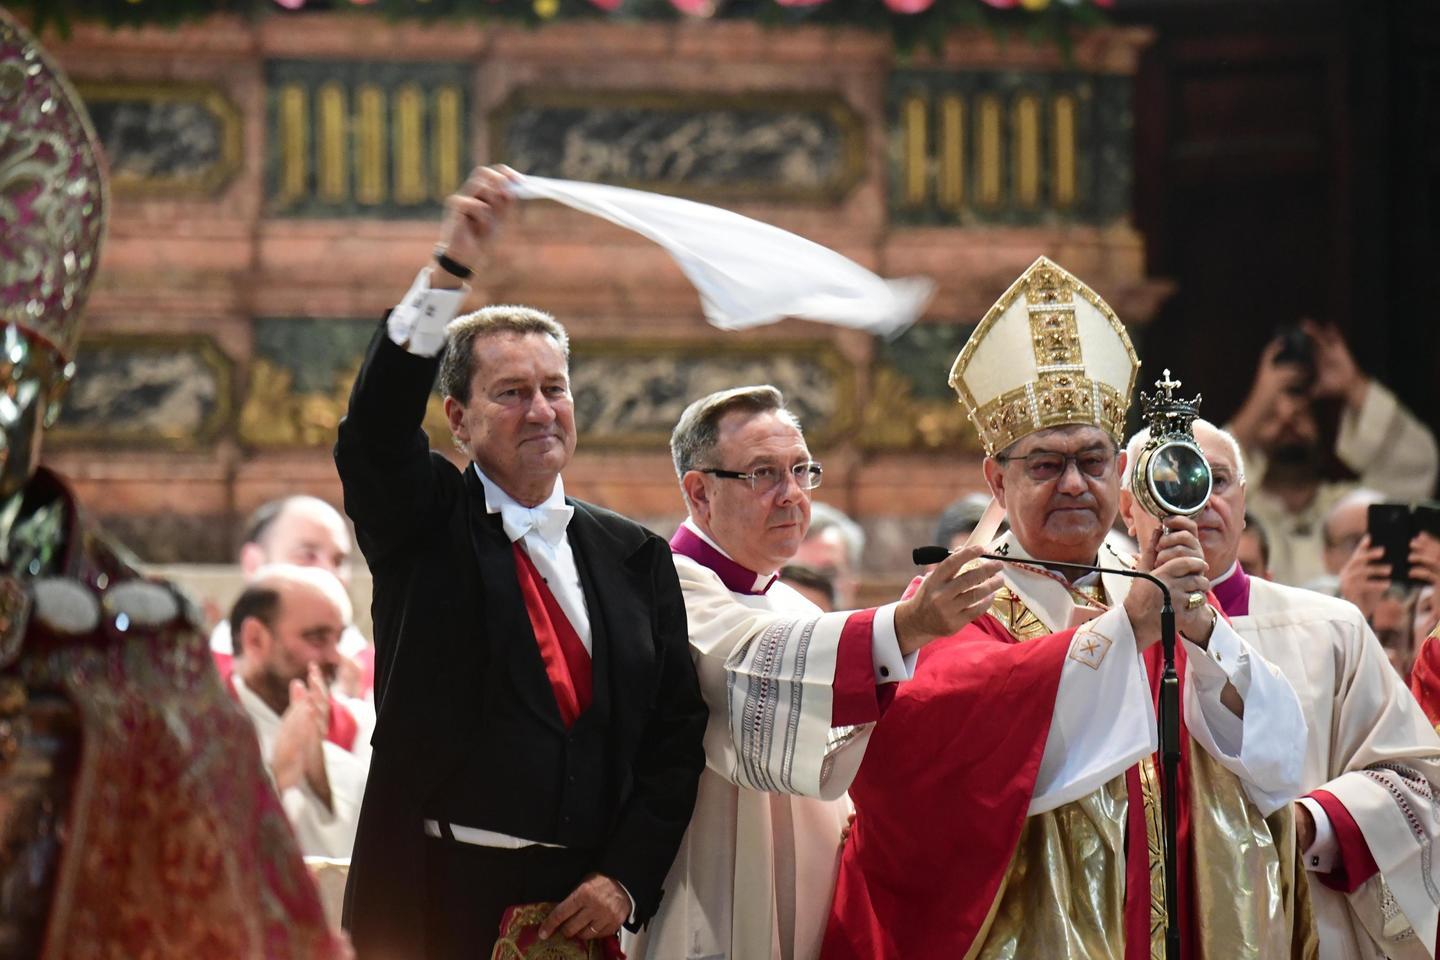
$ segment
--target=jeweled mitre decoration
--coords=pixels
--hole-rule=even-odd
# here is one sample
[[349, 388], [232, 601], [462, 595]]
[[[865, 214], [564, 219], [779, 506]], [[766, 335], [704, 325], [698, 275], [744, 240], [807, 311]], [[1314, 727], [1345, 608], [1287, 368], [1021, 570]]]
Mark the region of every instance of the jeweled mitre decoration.
[[60, 71], [23, 27], [0, 7], [0, 225], [0, 322], [17, 324], [55, 346], [67, 360], [74, 357], [85, 298], [98, 261], [108, 204], [99, 156], [99, 143], [81, 100]]
[[1075, 424], [1099, 426], [1121, 445], [1125, 418], [1140, 362], [1124, 326], [1103, 299], [1073, 275], [1043, 256], [1037, 259], [990, 308], [956, 359], [949, 380], [975, 424], [987, 454], [993, 455], [1036, 430]]

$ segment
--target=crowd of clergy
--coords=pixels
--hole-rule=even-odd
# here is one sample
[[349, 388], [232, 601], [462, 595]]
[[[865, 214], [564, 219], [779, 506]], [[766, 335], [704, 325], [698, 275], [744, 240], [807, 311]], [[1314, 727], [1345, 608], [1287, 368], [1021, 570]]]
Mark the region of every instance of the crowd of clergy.
[[[1438, 475], [1434, 434], [1359, 366], [1336, 329], [1306, 321], [1264, 349], [1249, 397], [1226, 426], [1184, 416], [1207, 489], [1191, 510], [1168, 510], [1147, 464], [1174, 424], [1126, 435], [1142, 364], [1122, 322], [1098, 292], [1050, 258], [1038, 257], [983, 315], [948, 376], [980, 439], [985, 490], [968, 492], [940, 517], [926, 566], [899, 596], [869, 608], [856, 600], [870, 560], [860, 525], [813, 500], [825, 476], [781, 390], [757, 383], [687, 398], [669, 445], [683, 520], [667, 538], [564, 489], [578, 438], [565, 326], [531, 306], [462, 307], [517, 199], [553, 199], [642, 233], [671, 252], [713, 313], [761, 322], [791, 315], [864, 326], [876, 304], [894, 326], [915, 320], [933, 288], [926, 280], [885, 281], [823, 247], [724, 211], [672, 198], [478, 168], [446, 202], [437, 245], [373, 333], [334, 446], [344, 511], [309, 496], [282, 497], [254, 513], [237, 559], [245, 584], [204, 645], [199, 616], [176, 588], [143, 575], [85, 521], [65, 481], [35, 459], [74, 370], [81, 305], [97, 260], [107, 200], [96, 138], [72, 89], [27, 33], [0, 8], [0, 145], [48, 174], [17, 173], [15, 229], [42, 236], [5, 295], [29, 306], [4, 316], [6, 407], [0, 463], [0, 869], [0, 954], [44, 956], [747, 960], [1434, 959], [1439, 925], [1440, 636], [1435, 629], [1440, 540], [1419, 521], [1396, 542], [1393, 509], [1432, 495]], [[373, 574], [372, 639], [357, 632], [347, 585], [354, 548]], [[432, 449], [422, 422], [437, 391], [459, 458]], [[1334, 446], [1321, 441], [1316, 402], [1341, 409]], [[1167, 371], [1155, 387], [1193, 415]], [[1358, 479], [1326, 481], [1335, 460]], [[1148, 375], [1184, 359], [1148, 357]]]
[[[566, 496], [561, 475], [576, 446], [565, 328], [530, 307], [493, 307], [457, 318], [470, 279], [513, 201], [507, 171], [485, 168], [449, 201], [437, 251], [375, 333], [336, 450], [348, 515], [375, 578], [374, 643], [350, 625], [350, 527], [328, 503], [298, 495], [267, 504], [250, 520], [238, 560], [247, 584], [210, 644], [227, 689], [253, 722], [267, 767], [305, 855], [349, 864], [343, 921], [359, 958], [472, 956], [546, 941], [658, 960], [950, 957], [1135, 958], [1164, 955], [1167, 930], [1192, 957], [1433, 958], [1440, 901], [1431, 845], [1440, 831], [1440, 651], [1434, 650], [1440, 538], [1418, 532], [1402, 580], [1367, 534], [1369, 505], [1426, 498], [1438, 478], [1435, 436], [1383, 385], [1363, 373], [1336, 330], [1306, 321], [1307, 358], [1266, 347], [1247, 400], [1224, 428], [1198, 418], [1192, 432], [1213, 476], [1209, 503], [1193, 517], [1154, 516], [1133, 493], [1133, 471], [1149, 436], [1124, 433], [1141, 363], [1121, 321], [1082, 280], [1040, 257], [985, 315], [954, 364], [950, 381], [980, 435], [986, 490], [964, 494], [938, 519], [934, 540], [949, 553], [892, 602], [863, 609], [855, 601], [867, 560], [862, 526], [814, 498], [824, 473], [778, 388], [753, 384], [694, 398], [675, 425], [670, 450], [686, 517], [667, 542], [622, 517]], [[1132, 569], [1159, 576], [1175, 601], [1181, 705], [1175, 891], [1166, 891], [1164, 799], [1156, 729], [1160, 593], [1125, 576]], [[436, 380], [466, 469], [429, 450], [419, 423]], [[1324, 445], [1314, 408], [1327, 397], [1342, 408], [1333, 449]], [[1359, 479], [1323, 480], [1333, 457]]]

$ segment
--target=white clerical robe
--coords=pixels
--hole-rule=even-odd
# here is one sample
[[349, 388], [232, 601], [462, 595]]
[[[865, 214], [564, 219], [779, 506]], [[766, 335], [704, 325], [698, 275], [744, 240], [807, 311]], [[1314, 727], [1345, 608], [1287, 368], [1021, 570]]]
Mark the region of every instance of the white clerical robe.
[[[322, 746], [332, 805], [328, 808], [304, 781], [282, 792], [280, 798], [304, 855], [348, 860], [351, 855], [369, 767], [372, 734], [375, 720], [373, 709], [363, 701], [346, 699], [345, 706], [355, 716], [359, 729], [350, 751], [328, 740]], [[255, 726], [265, 767], [273, 776], [272, 759], [281, 718], [268, 704], [246, 686], [237, 672], [232, 679], [240, 705]]]
[[[625, 950], [632, 960], [814, 960], [819, 954], [835, 886], [843, 829], [851, 808], [844, 794], [859, 767], [874, 724], [832, 729], [832, 689], [840, 636], [852, 612], [826, 613], [781, 582], [764, 594], [732, 592], [715, 572], [684, 555], [674, 558], [686, 604], [692, 652], [710, 714], [705, 739], [707, 761], [691, 823], [667, 878], [659, 911], [640, 935], [625, 938]], [[1156, 731], [1149, 682], [1123, 611], [1116, 609], [1095, 622], [1112, 644], [1099, 659], [1077, 654], [1065, 660], [1056, 707], [1057, 717], [1043, 755], [1030, 812], [1052, 808], [1092, 790], [1156, 749]], [[764, 716], [765, 736], [747, 734], [748, 724]], [[1096, 701], [1113, 706], [1108, 712], [1093, 709]], [[1087, 640], [1077, 633], [1077, 650]]]
[[[1197, 743], [1242, 781], [1248, 798], [1267, 816], [1298, 795], [1300, 779], [1300, 749], [1306, 741], [1305, 719], [1295, 692], [1282, 673], [1221, 617], [1204, 649], [1184, 639], [1188, 663], [1182, 690], [1182, 707], [1186, 728]], [[1058, 632], [1096, 615], [1077, 603], [1073, 594], [1055, 577], [1011, 563], [1003, 568], [1005, 583], [1050, 632]], [[1154, 585], [1108, 571], [1101, 576], [1110, 611], [1102, 616], [1130, 628], [1122, 609], [1130, 589], [1159, 590]], [[1133, 563], [1107, 543], [1101, 546], [1096, 565], [1108, 570], [1133, 570]], [[1054, 725], [1077, 730], [1087, 721], [1083, 715], [1058, 699]], [[991, 551], [1023, 561], [1027, 556], [1012, 531], [991, 547]], [[1244, 718], [1238, 717], [1219, 701], [1226, 684], [1234, 685], [1244, 704]], [[1031, 814], [1052, 807], [1032, 804]]]
[[[842, 831], [851, 809], [844, 793], [861, 761], [871, 726], [831, 729], [832, 691], [839, 637], [849, 613], [823, 614], [819, 608], [781, 581], [762, 594], [731, 593], [717, 575], [688, 557], [674, 557], [685, 599], [692, 651], [710, 715], [705, 736], [706, 761], [690, 826], [666, 880], [660, 909], [642, 933], [624, 944], [628, 957], [677, 960], [796, 958], [810, 960], [818, 955], [836, 876]], [[758, 652], [754, 643], [768, 628], [783, 645], [800, 710], [791, 712], [787, 696], [772, 731], [794, 763], [774, 762], [769, 736], [738, 745], [731, 721], [743, 714], [745, 654]], [[774, 770], [773, 787], [788, 786], [788, 793], [754, 788]], [[737, 685], [742, 690], [740, 714], [728, 709]]]
[[1320, 960], [1431, 957], [1436, 940], [1440, 877], [1431, 852], [1440, 835], [1440, 805], [1433, 799], [1440, 788], [1440, 739], [1392, 666], [1358, 609], [1343, 600], [1250, 577], [1248, 614], [1234, 617], [1231, 625], [1284, 673], [1298, 693], [1310, 731], [1300, 784], [1304, 793], [1323, 788], [1342, 803], [1360, 829], [1380, 872], [1348, 896], [1309, 876], [1309, 888], [1317, 926]]

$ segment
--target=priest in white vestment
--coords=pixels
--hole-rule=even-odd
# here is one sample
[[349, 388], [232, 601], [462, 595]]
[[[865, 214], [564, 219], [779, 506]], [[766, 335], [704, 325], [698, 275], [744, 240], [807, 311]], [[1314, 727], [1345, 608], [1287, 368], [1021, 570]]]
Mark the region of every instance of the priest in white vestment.
[[[1195, 437], [1211, 466], [1214, 486], [1210, 502], [1197, 520], [1214, 594], [1236, 630], [1283, 672], [1297, 691], [1309, 730], [1295, 820], [1317, 929], [1320, 960], [1434, 957], [1440, 882], [1431, 858], [1440, 831], [1440, 806], [1434, 798], [1440, 786], [1440, 740], [1358, 609], [1349, 602], [1248, 575], [1236, 561], [1245, 515], [1246, 482], [1244, 462], [1235, 439], [1204, 420], [1195, 421]], [[1122, 508], [1133, 532], [1143, 538], [1156, 522], [1126, 494]], [[1149, 437], [1143, 432], [1130, 441], [1131, 461]]]
[[[1000, 583], [995, 562], [982, 562], [961, 573], [979, 549], [956, 552], [911, 598], [874, 609], [826, 614], [775, 577], [804, 536], [811, 492], [821, 474], [778, 390], [767, 386], [724, 391], [691, 404], [674, 431], [672, 450], [690, 514], [671, 542], [687, 609], [692, 650], [710, 714], [705, 741], [707, 760], [691, 825], [665, 884], [665, 899], [646, 930], [625, 943], [630, 956], [666, 960], [813, 958], [818, 956], [835, 884], [843, 828], [851, 808], [844, 795], [859, 766], [875, 721], [913, 668], [913, 653], [930, 640], [953, 633], [987, 610]], [[1156, 747], [1149, 683], [1123, 612], [1116, 608], [1106, 633], [1116, 639], [1114, 657], [1068, 659], [1055, 707], [1062, 719], [1041, 763], [1033, 802], [1054, 806], [1123, 770]], [[1097, 699], [1116, 705], [1110, 714], [1092, 709]]]
[[255, 726], [263, 758], [304, 855], [343, 859], [350, 858], [368, 771], [374, 713], [364, 702], [352, 700], [345, 704], [359, 726], [348, 748], [327, 739], [332, 705], [329, 689], [340, 663], [339, 640], [350, 618], [350, 605], [342, 585], [329, 571], [288, 564], [263, 568], [237, 599], [229, 620], [235, 627], [237, 657], [230, 683], [237, 701]]

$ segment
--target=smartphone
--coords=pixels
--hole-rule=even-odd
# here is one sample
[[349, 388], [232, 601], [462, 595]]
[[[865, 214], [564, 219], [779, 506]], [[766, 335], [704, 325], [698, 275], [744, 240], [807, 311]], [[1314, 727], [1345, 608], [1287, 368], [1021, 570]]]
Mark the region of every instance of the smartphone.
[[1408, 585], [1419, 583], [1411, 576], [1409, 557], [1411, 540], [1421, 532], [1426, 532], [1440, 539], [1440, 504], [1426, 501], [1418, 504], [1390, 503], [1373, 504], [1368, 507], [1367, 530], [1372, 547], [1379, 546], [1385, 548], [1381, 561], [1391, 567], [1392, 582]]

